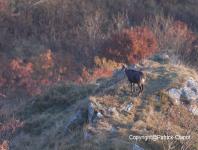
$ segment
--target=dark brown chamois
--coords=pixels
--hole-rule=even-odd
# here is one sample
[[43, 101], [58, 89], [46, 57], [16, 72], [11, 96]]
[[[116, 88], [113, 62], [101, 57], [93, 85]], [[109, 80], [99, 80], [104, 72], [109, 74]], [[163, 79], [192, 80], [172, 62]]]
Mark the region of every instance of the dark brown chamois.
[[145, 76], [143, 72], [131, 69], [129, 69], [123, 65], [122, 70], [124, 70], [129, 82], [130, 82], [131, 86], [131, 93], [133, 93], [133, 90], [132, 89], [134, 84], [137, 84], [139, 88], [139, 92], [138, 95], [139, 95], [143, 92], [144, 86], [143, 86], [146, 79], [145, 80]]

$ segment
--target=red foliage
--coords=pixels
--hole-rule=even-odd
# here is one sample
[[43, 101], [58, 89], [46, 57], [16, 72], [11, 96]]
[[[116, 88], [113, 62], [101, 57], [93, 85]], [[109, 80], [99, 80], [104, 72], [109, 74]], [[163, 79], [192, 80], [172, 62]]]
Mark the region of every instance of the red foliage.
[[9, 5], [8, 0], [0, 0], [0, 13], [2, 11], [6, 11], [7, 10]]
[[33, 70], [33, 64], [30, 62], [24, 63], [26, 62], [18, 58], [16, 59], [11, 60], [10, 65], [9, 63], [11, 73], [10, 82], [9, 82], [13, 88], [21, 88], [27, 90], [29, 94], [38, 94], [40, 90], [38, 88], [37, 81], [35, 80], [33, 80], [32, 75], [34, 71]]
[[103, 68], [105, 69], [101, 68], [97, 68], [95, 69], [94, 70], [92, 76], [92, 78], [97, 79], [95, 78], [101, 77], [99, 78], [104, 77], [108, 77], [112, 76], [113, 72], [114, 71], [110, 70]]
[[135, 63], [151, 55], [155, 52], [157, 51], [158, 47], [157, 41], [155, 35], [146, 27], [136, 27], [132, 29], [125, 29], [121, 32], [113, 34], [111, 38], [104, 46], [104, 53], [103, 53], [107, 58], [116, 60], [116, 61], [128, 63], [128, 62], [133, 63]]
[[95, 68], [92, 73], [88, 73], [90, 72], [87, 70], [88, 69], [84, 67], [82, 71], [82, 73], [80, 77], [75, 81], [78, 83], [80, 83], [87, 82], [95, 80], [99, 78], [103, 78], [112, 76], [113, 71], [111, 69], [99, 68]]

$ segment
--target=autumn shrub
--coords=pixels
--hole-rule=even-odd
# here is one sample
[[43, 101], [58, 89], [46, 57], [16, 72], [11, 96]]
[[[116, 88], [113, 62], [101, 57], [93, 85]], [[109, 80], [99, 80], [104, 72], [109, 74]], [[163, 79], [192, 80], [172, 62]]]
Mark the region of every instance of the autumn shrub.
[[120, 32], [112, 34], [111, 38], [104, 44], [102, 55], [104, 55], [107, 59], [111, 59], [117, 61], [117, 62], [130, 63], [135, 63], [139, 62], [157, 51], [158, 47], [157, 41], [154, 34], [150, 31], [148, 27], [144, 26], [146, 27], [136, 27], [129, 29], [124, 29]]
[[109, 77], [113, 75], [113, 70], [111, 69], [105, 68], [101, 68], [97, 67], [92, 69], [93, 70], [88, 69], [85, 67], [84, 67], [80, 76], [77, 78], [76, 83], [84, 83], [93, 81], [98, 79], [105, 78]]
[[54, 53], [50, 49], [46, 50], [42, 53], [36, 56], [31, 57], [28, 59], [24, 59], [17, 57], [3, 62], [3, 58], [2, 60], [0, 73], [0, 90], [4, 92], [0, 92], [0, 96], [2, 96], [7, 93], [13, 93], [15, 92], [19, 94], [19, 92], [30, 95], [35, 95], [39, 94], [49, 87], [54, 85], [60, 82], [63, 83], [69, 82], [69, 80], [74, 81], [79, 75], [80, 74], [76, 71], [79, 67], [74, 60], [72, 56], [68, 54], [68, 55], [65, 56], [60, 53]]
[[31, 94], [35, 93], [37, 93], [41, 90], [38, 89], [37, 81], [32, 78], [33, 72], [34, 72], [33, 68], [33, 64], [30, 62], [25, 63], [22, 59], [17, 58], [12, 60], [11, 60], [9, 64], [10, 74], [10, 76], [7, 80], [9, 81], [6, 83], [10, 84], [11, 88], [15, 91], [16, 90], [28, 90], [26, 91]]
[[20, 121], [21, 120], [17, 120], [13, 118], [9, 120], [9, 121], [1, 123], [0, 126], [0, 149], [3, 150], [5, 149], [1, 149], [1, 145], [2, 147], [5, 146], [5, 148], [8, 143], [6, 145], [4, 142], [8, 140], [9, 141], [18, 130], [24, 126], [24, 122]]
[[94, 60], [96, 67], [105, 69], [110, 70], [114, 70], [122, 66], [122, 63], [119, 63], [113, 60], [109, 60], [105, 58], [106, 57], [101, 58], [97, 56], [94, 58]]
[[196, 36], [186, 23], [181, 21], [175, 21], [173, 17], [167, 16], [162, 15], [164, 14], [160, 14], [145, 20], [143, 24], [146, 25], [152, 30], [156, 37], [159, 44], [160, 53], [161, 52], [165, 52], [174, 57], [174, 64], [175, 63], [177, 63], [181, 61], [185, 63], [190, 63], [191, 59], [190, 55], [193, 49], [193, 45], [194, 41], [198, 38]]
[[170, 45], [171, 43], [170, 48], [175, 48], [176, 52], [182, 54], [180, 55], [185, 55], [187, 53], [191, 51], [193, 41], [194, 41], [196, 37], [195, 36], [191, 30], [189, 29], [187, 24], [183, 22], [179, 21], [175, 21], [168, 29], [166, 33], [167, 39], [169, 39]]

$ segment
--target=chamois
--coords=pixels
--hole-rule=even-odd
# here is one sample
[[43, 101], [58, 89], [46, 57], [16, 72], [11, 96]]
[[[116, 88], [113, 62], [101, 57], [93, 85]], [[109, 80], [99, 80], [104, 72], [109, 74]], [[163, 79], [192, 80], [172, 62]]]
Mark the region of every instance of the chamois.
[[140, 95], [143, 91], [144, 87], [143, 85], [145, 81], [145, 76], [143, 72], [131, 69], [129, 69], [123, 65], [122, 70], [124, 70], [129, 82], [130, 82], [131, 86], [131, 93], [133, 93], [133, 92], [132, 88], [134, 84], [137, 84], [139, 88], [139, 92], [138, 95]]

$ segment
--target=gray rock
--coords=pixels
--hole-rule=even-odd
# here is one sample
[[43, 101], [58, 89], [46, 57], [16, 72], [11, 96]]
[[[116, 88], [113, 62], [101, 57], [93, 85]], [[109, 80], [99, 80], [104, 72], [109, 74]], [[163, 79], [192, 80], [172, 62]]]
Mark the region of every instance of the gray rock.
[[178, 105], [179, 103], [180, 105], [180, 99], [182, 92], [182, 90], [180, 89], [173, 88], [169, 90], [168, 93], [170, 97], [174, 100], [174, 103]]
[[195, 88], [198, 88], [198, 83], [192, 78], [190, 78], [190, 79], [186, 81], [187, 88], [188, 87]]
[[170, 58], [168, 54], [164, 53], [162, 54], [161, 55], [161, 59], [164, 60], [169, 60]]
[[84, 134], [84, 140], [90, 140], [92, 138], [92, 134], [87, 131], [85, 131]]
[[86, 116], [86, 112], [82, 109], [84, 108], [79, 108], [75, 114], [71, 116], [67, 124], [66, 123], [65, 130], [67, 134], [71, 129], [74, 129], [79, 127], [83, 127], [82, 126], [85, 122], [87, 120]]
[[[186, 81], [186, 85], [189, 89], [190, 88], [191, 91], [194, 92], [194, 97], [193, 95], [194, 99], [197, 99], [198, 97], [198, 82], [197, 82], [192, 78], [190, 78], [190, 79]], [[196, 95], [196, 96], [195, 97], [195, 95]]]
[[97, 106], [91, 102], [88, 104], [88, 120], [90, 125], [92, 125], [98, 121], [99, 119], [103, 118], [103, 114], [98, 110], [95, 108]]
[[198, 106], [193, 104], [189, 107], [189, 111], [194, 115], [198, 116]]
[[126, 112], [130, 112], [133, 107], [133, 105], [134, 104], [130, 103], [128, 104], [124, 106], [123, 106], [121, 110], [124, 110]]
[[158, 62], [161, 63], [168, 63], [170, 60], [170, 58], [168, 54], [164, 53], [162, 54], [158, 54], [154, 55], [153, 59], [152, 57], [153, 60]]
[[197, 97], [197, 93], [195, 91], [188, 87], [184, 87], [183, 86], [182, 91], [181, 97], [189, 102], [192, 100], [195, 100]]
[[88, 106], [88, 118], [89, 124], [92, 124], [93, 123], [94, 115], [94, 105], [91, 103], [89, 103]]
[[[186, 81], [183, 86], [178, 89], [174, 88], [168, 90], [168, 93], [169, 95], [173, 100], [175, 104], [180, 104], [181, 99], [183, 101], [181, 102], [186, 102], [191, 105], [189, 109], [189, 111], [193, 113], [194, 115], [198, 115], [198, 111], [197, 107], [198, 103], [198, 82], [191, 77], [187, 80]], [[192, 104], [194, 101], [195, 105], [193, 103], [193, 107]]]
[[114, 127], [111, 128], [111, 133], [116, 133], [117, 131], [118, 130]]
[[143, 148], [136, 144], [133, 144], [132, 149], [133, 150], [145, 150]]
[[97, 118], [101, 119], [103, 116], [101, 112], [98, 112], [97, 114]]

